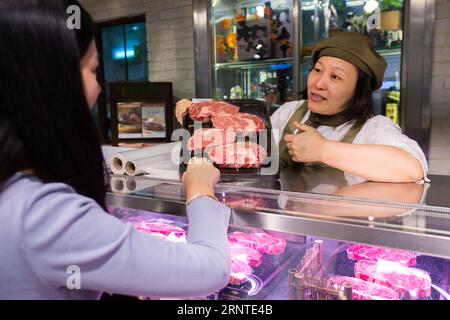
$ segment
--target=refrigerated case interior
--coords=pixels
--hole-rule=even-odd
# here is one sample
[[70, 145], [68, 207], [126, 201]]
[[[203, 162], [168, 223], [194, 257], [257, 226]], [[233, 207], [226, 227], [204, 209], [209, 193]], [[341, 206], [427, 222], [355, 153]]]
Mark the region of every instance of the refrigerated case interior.
[[[236, 255], [231, 250], [232, 270], [229, 284], [224, 288], [206, 297], [190, 297], [195, 299], [244, 300], [278, 299], [321, 300], [385, 300], [389, 299], [400, 300], [448, 300], [450, 296], [450, 260], [416, 253], [404, 250], [377, 247], [327, 239], [266, 230], [258, 228], [230, 226], [228, 231], [231, 246], [243, 245], [231, 242], [235, 234], [245, 235], [264, 234], [274, 239], [279, 239], [284, 246], [279, 250], [271, 252], [246, 248], [242, 254]], [[109, 211], [124, 222], [132, 224], [137, 230], [166, 241], [177, 242], [186, 242], [187, 223], [185, 218], [158, 213], [138, 210], [117, 206], [110, 206]], [[362, 269], [361, 265], [375, 266], [373, 270]], [[149, 297], [155, 299], [159, 297]]]
[[214, 70], [215, 80], [214, 97], [220, 99], [235, 99], [246, 98], [263, 100], [275, 107], [294, 98], [293, 87], [293, 52], [294, 36], [292, 12], [292, 0], [252, 1], [220, 0], [213, 2], [212, 13], [214, 24], [214, 41], [215, 63]]

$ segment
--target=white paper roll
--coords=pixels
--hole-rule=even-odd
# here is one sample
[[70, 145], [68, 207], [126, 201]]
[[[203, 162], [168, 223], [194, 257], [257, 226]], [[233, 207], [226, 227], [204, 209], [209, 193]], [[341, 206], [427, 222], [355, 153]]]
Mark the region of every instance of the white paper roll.
[[148, 170], [150, 168], [166, 168], [173, 169], [177, 171], [179, 164], [179, 156], [176, 161], [171, 159], [171, 154], [165, 154], [149, 158], [145, 158], [141, 159], [128, 161], [125, 165], [125, 174], [132, 176], [149, 173]]
[[118, 194], [122, 194], [126, 193], [126, 177], [122, 176], [123, 177], [113, 176], [111, 178], [110, 184], [112, 192]]
[[141, 191], [147, 188], [154, 187], [160, 184], [159, 182], [155, 182], [148, 179], [144, 178], [121, 176], [111, 176], [110, 186], [113, 193], [118, 194], [127, 194]]
[[[181, 146], [181, 142], [174, 142], [172, 143], [162, 144], [150, 147], [141, 148], [134, 150], [127, 151], [114, 153], [111, 157], [109, 163], [112, 173], [121, 175], [126, 174], [126, 166], [127, 162], [131, 161], [135, 161], [141, 159], [154, 159], [159, 156], [165, 156], [164, 161], [168, 161], [172, 159], [174, 153], [176, 158], [178, 158], [179, 153]], [[136, 174], [141, 174], [145, 172], [141, 172]]]
[[147, 188], [153, 187], [159, 184], [159, 183], [152, 182], [151, 180], [143, 178], [128, 177], [127, 176], [125, 185], [126, 191], [126, 193], [132, 193], [141, 191]]
[[114, 153], [111, 157], [110, 159], [109, 166], [112, 172], [117, 175], [124, 175], [125, 173], [125, 167], [126, 161], [124, 155], [120, 153]]

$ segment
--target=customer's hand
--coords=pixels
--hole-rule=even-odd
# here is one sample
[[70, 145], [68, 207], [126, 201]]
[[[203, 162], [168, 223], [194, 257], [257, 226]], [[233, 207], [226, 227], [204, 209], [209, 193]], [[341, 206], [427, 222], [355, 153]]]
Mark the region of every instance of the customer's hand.
[[179, 123], [182, 124], [184, 114], [189, 111], [190, 108], [193, 104], [191, 100], [186, 99], [182, 99], [178, 101], [176, 105], [176, 117]]
[[220, 171], [216, 168], [204, 158], [193, 157], [189, 162], [186, 172], [183, 174], [182, 181], [185, 188], [186, 194], [186, 199], [190, 199], [196, 195], [205, 195], [214, 196], [214, 187], [220, 179]]
[[287, 143], [288, 152], [292, 156], [292, 160], [296, 162], [311, 162], [322, 161], [323, 156], [323, 152], [324, 146], [327, 140], [315, 129], [307, 125], [302, 124], [296, 121], [295, 126], [302, 132], [298, 134], [293, 134], [285, 135], [284, 139]]

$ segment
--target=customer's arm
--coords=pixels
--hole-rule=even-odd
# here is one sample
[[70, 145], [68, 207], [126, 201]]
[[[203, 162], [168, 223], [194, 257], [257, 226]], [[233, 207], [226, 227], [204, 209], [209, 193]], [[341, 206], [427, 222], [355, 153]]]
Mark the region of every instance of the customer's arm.
[[229, 208], [213, 200], [202, 198], [194, 199], [187, 209], [189, 223], [188, 230], [188, 243], [173, 243], [161, 240], [137, 231], [132, 225], [126, 224], [107, 214], [92, 200], [77, 194], [66, 185], [53, 183], [45, 185], [30, 196], [23, 222], [23, 239], [22, 250], [34, 271], [47, 285], [59, 290], [65, 290], [68, 277], [67, 268], [72, 265], [79, 266], [81, 273], [81, 289], [131, 295], [170, 297], [204, 296], [224, 287], [228, 282], [230, 270], [230, 261], [227, 237], [227, 231], [230, 212]]

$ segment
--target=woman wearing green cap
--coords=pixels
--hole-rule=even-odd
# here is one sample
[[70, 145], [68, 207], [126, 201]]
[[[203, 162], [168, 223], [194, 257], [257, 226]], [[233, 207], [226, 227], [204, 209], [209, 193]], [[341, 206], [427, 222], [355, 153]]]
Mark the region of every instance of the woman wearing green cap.
[[[359, 33], [341, 32], [317, 44], [313, 52], [313, 67], [308, 76], [307, 87], [303, 94], [303, 100], [290, 102], [283, 105], [271, 116], [272, 127], [280, 130], [281, 135], [275, 135], [279, 143], [280, 159], [283, 165], [293, 165], [298, 162], [307, 165], [326, 165], [372, 181], [387, 182], [413, 182], [427, 179], [426, 175], [428, 168], [425, 156], [416, 142], [402, 133], [400, 127], [386, 117], [373, 115], [372, 92], [380, 88], [387, 65], [384, 59], [372, 47], [367, 37]], [[177, 105], [177, 119], [189, 106], [191, 101], [181, 100]]]

